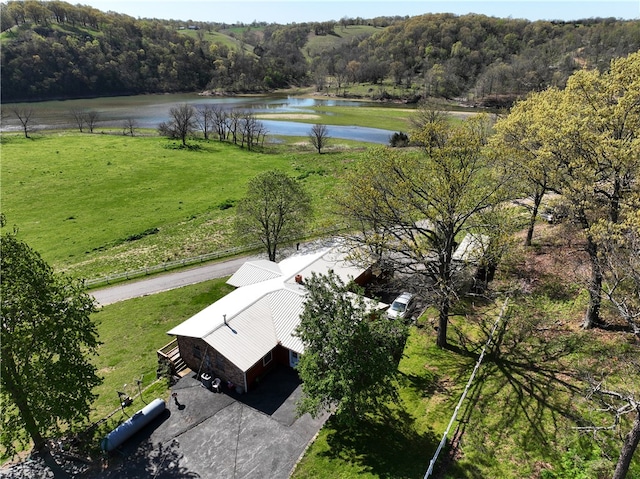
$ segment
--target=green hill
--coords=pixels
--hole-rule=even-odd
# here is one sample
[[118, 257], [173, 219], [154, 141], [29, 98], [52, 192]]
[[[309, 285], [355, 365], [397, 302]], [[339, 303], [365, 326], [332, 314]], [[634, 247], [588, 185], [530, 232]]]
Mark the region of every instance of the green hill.
[[478, 15], [430, 14], [404, 18], [349, 19], [327, 22], [282, 25], [276, 24], [229, 25], [195, 21], [191, 23], [176, 20], [138, 19], [112, 12], [102, 12], [91, 7], [58, 2], [28, 3], [13, 0], [0, 10], [2, 37], [2, 102], [168, 92], [214, 90], [223, 93], [262, 92], [274, 89], [315, 85], [316, 90], [346, 96], [351, 92], [378, 98], [409, 100], [430, 97], [460, 100], [487, 106], [507, 106], [515, 99], [550, 86], [562, 87], [571, 73], [583, 68], [607, 68], [612, 59], [640, 50], [640, 22], [598, 18], [571, 22], [555, 22], [497, 18]]

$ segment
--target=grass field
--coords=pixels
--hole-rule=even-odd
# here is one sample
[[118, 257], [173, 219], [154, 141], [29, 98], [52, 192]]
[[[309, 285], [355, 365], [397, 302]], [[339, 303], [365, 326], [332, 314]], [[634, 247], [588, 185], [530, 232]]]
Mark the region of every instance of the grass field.
[[90, 277], [119, 272], [206, 253], [238, 245], [239, 239], [232, 236], [231, 225], [235, 202], [244, 196], [249, 179], [264, 170], [279, 169], [299, 179], [312, 196], [316, 212], [312, 227], [323, 228], [332, 224], [329, 198], [338, 179], [360, 149], [349, 148], [316, 155], [310, 148], [290, 146], [268, 148], [260, 152], [250, 152], [233, 145], [217, 142], [192, 141], [193, 149], [178, 149], [175, 142], [155, 137], [129, 137], [95, 134], [52, 133], [27, 139], [17, 135], [2, 135], [2, 208], [10, 226], [16, 225], [20, 236], [58, 270], [65, 270], [76, 276]]
[[[303, 114], [295, 118], [297, 122], [310, 124], [319, 123], [329, 125], [340, 125], [345, 126], [356, 125], [360, 126], [384, 129], [392, 131], [402, 131], [407, 132], [410, 128], [410, 117], [415, 114], [415, 109], [409, 108], [372, 106], [371, 107], [361, 106], [356, 108], [352, 107], [332, 106], [315, 106], [310, 108], [310, 112], [318, 112], [322, 115], [318, 118], [314, 115], [310, 115], [306, 118]], [[282, 114], [269, 114], [268, 118], [277, 120], [280, 116], [284, 121], [292, 114], [283, 112]], [[256, 117], [261, 118], [260, 113]]]
[[[448, 339], [454, 347], [446, 351], [435, 348], [434, 314], [428, 310], [413, 329], [399, 366], [398, 391], [400, 402], [362, 418], [357, 429], [346, 431], [330, 420], [301, 462], [294, 478], [405, 478], [422, 477], [495, 318], [503, 291], [526, 291], [515, 295], [508, 320], [500, 331], [498, 344], [487, 358], [460, 414], [461, 440], [445, 477], [470, 479], [491, 478], [587, 479], [608, 477], [629, 424], [623, 420], [618, 430], [601, 433], [595, 441], [574, 431], [577, 423], [605, 420], [584, 397], [584, 386], [577, 371], [583, 366], [607, 372], [612, 385], [638, 389], [638, 384], [627, 384], [623, 362], [638, 351], [628, 334], [578, 330], [586, 300], [580, 276], [583, 248], [559, 226], [539, 228], [533, 247], [510, 255], [493, 284], [494, 302], [476, 299], [463, 302], [455, 311]], [[311, 194], [317, 213], [313, 223], [319, 228], [333, 224], [331, 201], [343, 173], [367, 146], [342, 140], [322, 155], [315, 154], [302, 139], [286, 138], [281, 145], [254, 152], [215, 142], [192, 141], [193, 149], [177, 149], [176, 143], [160, 138], [60, 132], [34, 135], [32, 140], [13, 134], [2, 134], [2, 208], [10, 227], [16, 224], [20, 236], [57, 269], [81, 276], [92, 277], [221, 249], [238, 243], [229, 230], [235, 201], [243, 196], [248, 180], [262, 170], [281, 169], [301, 180]], [[116, 390], [136, 394], [135, 379], [143, 378], [143, 388], [155, 381], [156, 350], [170, 340], [165, 332], [230, 291], [220, 280], [107, 306], [94, 315], [102, 344], [94, 361], [105, 381], [97, 390], [93, 421], [118, 408]], [[355, 115], [384, 115], [385, 109], [353, 108]], [[403, 122], [406, 112], [391, 109], [387, 121]], [[636, 457], [630, 477], [640, 477], [640, 458]], [[145, 394], [167, 394], [161, 383]]]
[[367, 25], [351, 25], [345, 28], [336, 25], [333, 35], [317, 35], [311, 34], [307, 43], [303, 50], [308, 59], [317, 55], [321, 52], [326, 51], [339, 46], [344, 43], [353, 40], [353, 38], [372, 34], [383, 31], [383, 28], [379, 28]]

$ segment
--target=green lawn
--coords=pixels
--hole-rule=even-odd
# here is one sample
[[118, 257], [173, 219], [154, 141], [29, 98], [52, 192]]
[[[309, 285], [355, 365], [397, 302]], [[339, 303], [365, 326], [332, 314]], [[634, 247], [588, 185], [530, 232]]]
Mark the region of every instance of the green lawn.
[[2, 208], [10, 227], [16, 224], [20, 236], [56, 268], [82, 277], [94, 277], [109, 273], [120, 272], [228, 248], [239, 244], [231, 230], [235, 202], [244, 196], [248, 180], [264, 170], [280, 169], [300, 179], [312, 196], [316, 212], [312, 227], [322, 228], [335, 223], [331, 218], [330, 198], [337, 181], [359, 150], [353, 148], [317, 155], [309, 148], [272, 147], [261, 152], [249, 151], [227, 143], [191, 141], [196, 148], [187, 150], [176, 148], [175, 142], [155, 137], [129, 137], [101, 134], [53, 133], [26, 139], [18, 135], [2, 135]]
[[[444, 476], [449, 479], [480, 479], [484, 478], [517, 479], [539, 478], [542, 470], [547, 470], [548, 479], [606, 477], [611, 474], [621, 443], [613, 434], [601, 433], [602, 450], [588, 436], [580, 436], [574, 429], [578, 415], [589, 417], [589, 405], [582, 397], [583, 390], [573, 390], [564, 384], [566, 377], [555, 369], [563, 361], [569, 362], [586, 354], [586, 343], [594, 338], [575, 338], [568, 342], [565, 356], [557, 361], [545, 357], [545, 347], [532, 338], [520, 340], [528, 344], [517, 352], [529, 351], [530, 356], [515, 356], [505, 350], [501, 359], [487, 358], [462, 406], [449, 437], [450, 441], [458, 428], [464, 433], [456, 461], [450, 463]], [[330, 478], [419, 478], [423, 477], [473, 368], [480, 350], [480, 342], [461, 350], [458, 342], [453, 339], [455, 350], [440, 350], [435, 347], [435, 333], [430, 325], [423, 322], [421, 327], [412, 329], [399, 369], [398, 391], [401, 401], [380, 412], [372, 412], [362, 419], [354, 430], [342, 430], [334, 420], [329, 420], [296, 469], [293, 479]], [[437, 462], [436, 473], [447, 460], [448, 448], [444, 449]], [[505, 332], [510, 344], [516, 344], [515, 326]], [[622, 339], [611, 346], [619, 352], [625, 347]], [[529, 368], [518, 365], [537, 359], [538, 370], [530, 364]], [[458, 317], [452, 323], [462, 326], [469, 318]], [[636, 458], [632, 471], [640, 472], [640, 460]], [[631, 423], [627, 419], [621, 429], [627, 432]], [[495, 308], [491, 308], [491, 317], [495, 320]], [[602, 459], [601, 453], [609, 456], [612, 460]]]

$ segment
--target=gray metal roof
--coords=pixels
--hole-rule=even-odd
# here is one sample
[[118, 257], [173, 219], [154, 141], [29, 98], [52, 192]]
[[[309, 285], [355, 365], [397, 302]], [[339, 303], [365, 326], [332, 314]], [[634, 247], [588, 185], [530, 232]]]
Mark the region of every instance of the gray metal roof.
[[327, 273], [330, 268], [345, 281], [358, 276], [363, 272], [363, 268], [355, 267], [344, 260], [345, 255], [335, 248], [325, 248], [319, 251], [292, 256], [277, 264], [266, 261], [247, 262], [236, 274], [234, 281], [241, 286], [168, 332], [169, 335], [196, 337], [203, 339], [245, 372], [278, 344], [299, 353], [304, 353], [304, 345], [294, 334], [302, 313], [306, 292], [304, 286], [295, 282], [296, 274]]
[[232, 319], [223, 324], [203, 339], [214, 348], [243, 371], [247, 371], [252, 366], [261, 359], [278, 344], [273, 321], [271, 316], [269, 303], [268, 299], [263, 297], [241, 312]]
[[289, 288], [284, 288], [270, 294], [268, 297], [272, 314], [273, 322], [277, 337], [281, 345], [296, 352], [300, 353], [304, 353], [304, 346], [301, 340], [296, 336], [294, 336], [295, 330], [299, 324], [304, 305], [305, 295], [301, 287], [297, 292]]
[[479, 263], [482, 259], [489, 245], [490, 240], [489, 236], [478, 234], [468, 233], [463, 239], [452, 255], [452, 260], [469, 263]]
[[233, 286], [238, 287], [244, 286], [280, 277], [282, 273], [277, 263], [266, 260], [247, 261], [230, 277], [227, 283]]

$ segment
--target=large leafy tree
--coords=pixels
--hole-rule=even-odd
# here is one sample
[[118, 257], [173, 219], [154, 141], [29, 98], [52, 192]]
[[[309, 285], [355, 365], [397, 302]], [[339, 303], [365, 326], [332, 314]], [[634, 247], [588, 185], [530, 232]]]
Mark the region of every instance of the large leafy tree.
[[535, 133], [536, 126], [531, 124], [530, 117], [548, 109], [554, 102], [558, 90], [549, 90], [537, 95], [537, 101], [524, 103], [518, 106], [509, 116], [508, 120], [498, 121], [495, 126], [496, 134], [491, 138], [492, 147], [499, 162], [512, 172], [517, 179], [514, 183], [523, 197], [531, 200], [530, 214], [525, 242], [525, 246], [531, 246], [533, 238], [536, 220], [543, 200], [546, 194], [553, 190], [556, 171], [556, 163], [540, 150], [540, 142]]
[[309, 412], [314, 415], [337, 406], [337, 417], [348, 425], [367, 412], [394, 397], [393, 379], [397, 371], [397, 364], [407, 336], [407, 327], [402, 321], [391, 321], [373, 309], [358, 289], [351, 290], [350, 285], [345, 284], [332, 272], [326, 275], [313, 274], [305, 282], [307, 296], [297, 333], [306, 347], [298, 365], [298, 370], [303, 383], [303, 396], [298, 405], [299, 413]]
[[498, 238], [501, 230], [507, 223], [500, 219], [498, 206], [504, 198], [507, 176], [492, 168], [484, 147], [489, 132], [487, 118], [479, 117], [445, 131], [438, 128], [437, 141], [433, 141], [431, 123], [427, 124], [424, 144], [429, 146], [424, 152], [409, 154], [388, 148], [372, 150], [364, 162], [355, 168], [345, 184], [344, 195], [339, 201], [342, 214], [359, 232], [350, 236], [349, 240], [359, 246], [365, 246], [369, 256], [363, 260], [377, 262], [385, 270], [393, 271], [404, 278], [405, 288], [408, 281], [415, 281], [414, 288], [432, 299], [439, 312], [437, 346], [446, 347], [448, 318], [460, 287], [454, 259], [454, 252], [459, 241], [467, 234], [473, 234], [480, 241]]
[[592, 228], [594, 239], [598, 242], [603, 273], [603, 292], [612, 305], [618, 316], [628, 325], [630, 330], [640, 339], [640, 201], [636, 201], [623, 208], [622, 213], [625, 219], [620, 224], [612, 224], [608, 222], [602, 222]]
[[3, 455], [8, 456], [14, 453], [18, 444], [27, 445], [31, 440], [36, 451], [45, 447], [45, 440], [78, 423], [87, 417], [94, 399], [93, 388], [101, 382], [90, 359], [99, 344], [96, 327], [89, 316], [96, 310], [94, 301], [83, 289], [81, 283], [54, 273], [41, 256], [13, 234], [4, 233], [0, 244], [1, 278], [1, 374], [0, 379], [2, 406], [0, 442], [4, 448]]
[[640, 172], [640, 139], [637, 133], [640, 129], [640, 52], [612, 62], [609, 72], [580, 71], [571, 76], [564, 90], [552, 89], [532, 95], [515, 106], [511, 114], [496, 127], [508, 139], [504, 132], [515, 131], [520, 123], [528, 125], [527, 135], [510, 142], [511, 146], [518, 146], [523, 151], [522, 160], [539, 170], [549, 164], [553, 165], [553, 189], [561, 194], [573, 220], [584, 232], [591, 268], [588, 287], [590, 299], [583, 326], [589, 328], [601, 323], [600, 311], [603, 274], [598, 243], [591, 229], [602, 220], [617, 225], [621, 220], [621, 207], [638, 188], [638, 176]]
[[276, 170], [264, 172], [255, 177], [249, 182], [246, 195], [237, 205], [235, 226], [237, 233], [246, 240], [260, 242], [265, 246], [270, 261], [276, 261], [278, 248], [285, 242], [299, 238], [303, 233], [312, 211], [310, 197], [304, 189], [303, 185], [285, 173]]

